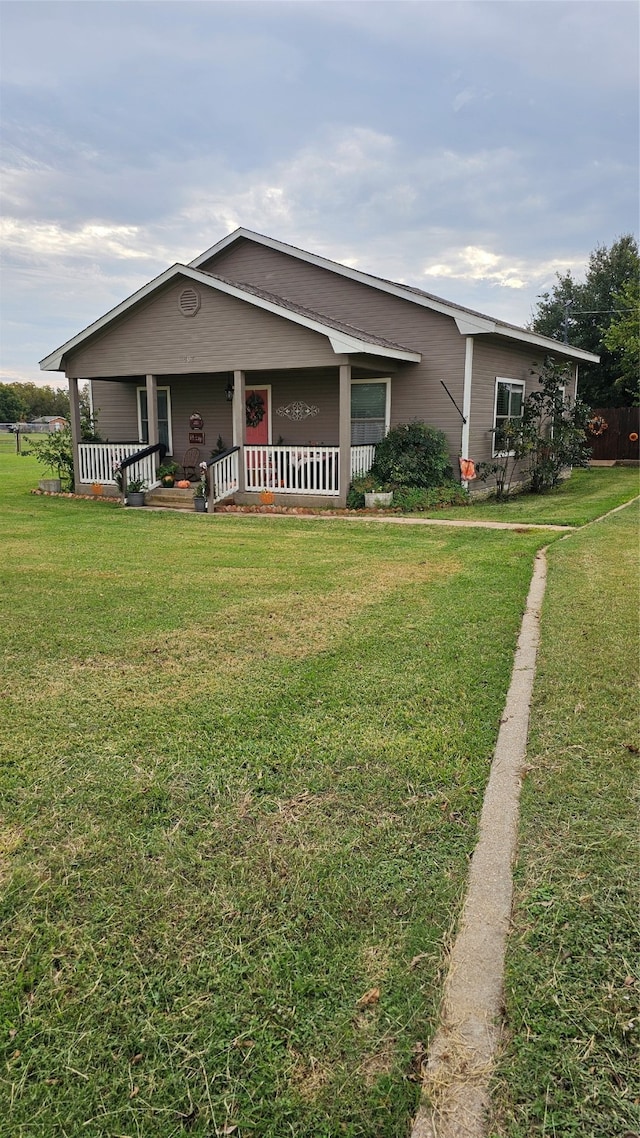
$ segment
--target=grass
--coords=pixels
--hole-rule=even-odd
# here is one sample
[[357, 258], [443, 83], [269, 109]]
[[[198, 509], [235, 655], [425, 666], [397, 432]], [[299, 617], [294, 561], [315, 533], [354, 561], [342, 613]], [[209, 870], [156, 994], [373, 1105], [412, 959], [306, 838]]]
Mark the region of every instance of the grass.
[[210, 1135], [381, 1138], [404, 1136], [417, 1102], [419, 1056], [433, 1027], [448, 933], [459, 905], [539, 535], [320, 522], [130, 511], [100, 502], [28, 496], [38, 474], [34, 459], [2, 456], [0, 626], [5, 666], [0, 686], [3, 900], [1, 1010], [6, 1060], [1, 1084], [0, 1134], [20, 1138], [53, 1135]]
[[635, 468], [616, 467], [577, 470], [552, 494], [517, 494], [505, 503], [487, 500], [464, 507], [452, 507], [419, 515], [423, 517], [488, 520], [523, 523], [581, 526], [629, 500], [640, 492], [639, 470]]
[[542, 625], [542, 644], [535, 690], [529, 753], [530, 772], [523, 788], [521, 837], [513, 930], [507, 962], [507, 1011], [510, 1040], [503, 1055], [495, 1092], [493, 1138], [533, 1138], [537, 1135], [588, 1138], [634, 1135], [640, 1130], [640, 1084], [636, 1062], [639, 1031], [637, 963], [638, 862], [637, 829], [638, 752], [638, 509], [637, 504], [553, 546]]
[[[86, 1135], [392, 1138], [405, 1135], [417, 1103], [419, 1058], [436, 1021], [444, 953], [461, 898], [535, 550], [550, 535], [278, 520], [147, 513], [104, 503], [28, 496], [40, 473], [34, 461], [2, 450], [0, 629], [6, 661], [0, 703], [2, 938], [0, 1001], [6, 1062], [0, 1087], [0, 1134], [20, 1138]], [[536, 769], [525, 788], [526, 835], [519, 871], [519, 923], [510, 974], [512, 1041], [498, 1086], [495, 1136], [611, 1134], [631, 1127], [633, 1093], [625, 1050], [630, 1020], [628, 886], [631, 862], [629, 805], [633, 758], [630, 750], [628, 659], [612, 647], [633, 642], [627, 576], [634, 547], [628, 511], [553, 546], [534, 743]], [[634, 491], [626, 470], [598, 470], [588, 511]], [[556, 499], [543, 498], [550, 521]]]

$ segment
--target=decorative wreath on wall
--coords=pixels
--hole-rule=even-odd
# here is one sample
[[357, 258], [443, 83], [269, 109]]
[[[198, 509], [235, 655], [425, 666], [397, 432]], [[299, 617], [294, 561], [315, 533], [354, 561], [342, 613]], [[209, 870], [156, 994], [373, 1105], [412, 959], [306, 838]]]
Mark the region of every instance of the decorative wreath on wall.
[[246, 425], [249, 427], [257, 427], [263, 420], [265, 413], [265, 406], [263, 398], [256, 392], [251, 392], [246, 401]]
[[591, 418], [587, 424], [589, 432], [594, 436], [602, 436], [608, 428], [608, 424], [605, 419], [601, 416], [596, 415]]

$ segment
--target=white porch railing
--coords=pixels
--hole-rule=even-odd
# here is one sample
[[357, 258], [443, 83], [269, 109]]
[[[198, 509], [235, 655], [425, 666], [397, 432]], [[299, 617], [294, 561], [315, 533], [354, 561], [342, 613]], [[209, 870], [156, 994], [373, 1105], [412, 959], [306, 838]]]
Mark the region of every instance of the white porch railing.
[[[137, 443], [80, 443], [79, 448], [79, 464], [80, 468], [78, 482], [86, 484], [116, 485], [114, 465], [142, 450], [145, 444]], [[144, 479], [151, 488], [156, 481], [155, 473], [157, 454], [151, 454], [126, 469], [127, 479]]]
[[239, 449], [236, 450], [213, 463], [210, 468], [211, 474], [211, 492], [214, 504], [233, 495], [238, 490], [239, 466]]
[[[327, 446], [251, 446], [244, 447], [245, 487], [250, 492], [269, 490], [280, 493], [337, 496], [340, 491], [339, 462], [339, 448]], [[114, 465], [138, 452], [145, 444], [133, 443], [81, 443], [79, 447], [80, 468], [78, 482], [85, 484], [115, 485]], [[240, 452], [236, 450], [211, 466], [211, 483], [214, 502], [230, 496], [238, 490]], [[351, 446], [350, 479], [366, 474], [372, 466], [375, 449], [373, 445]], [[150, 489], [156, 483], [155, 470], [157, 454], [147, 456], [126, 470], [128, 479], [145, 479]]]
[[351, 479], [365, 475], [369, 472], [373, 464], [375, 453], [375, 445], [358, 445], [351, 447]]
[[252, 445], [244, 447], [245, 459], [245, 487], [248, 492], [272, 491], [280, 493], [335, 496], [339, 495], [339, 448], [326, 446], [260, 446]]

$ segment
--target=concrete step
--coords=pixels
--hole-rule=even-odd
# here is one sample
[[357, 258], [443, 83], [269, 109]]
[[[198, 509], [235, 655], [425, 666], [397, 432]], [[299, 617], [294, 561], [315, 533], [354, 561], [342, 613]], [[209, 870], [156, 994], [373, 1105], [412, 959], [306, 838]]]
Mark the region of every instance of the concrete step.
[[194, 510], [193, 497], [193, 489], [183, 489], [175, 487], [171, 488], [159, 487], [145, 493], [145, 504], [149, 506], [161, 507], [175, 509]]

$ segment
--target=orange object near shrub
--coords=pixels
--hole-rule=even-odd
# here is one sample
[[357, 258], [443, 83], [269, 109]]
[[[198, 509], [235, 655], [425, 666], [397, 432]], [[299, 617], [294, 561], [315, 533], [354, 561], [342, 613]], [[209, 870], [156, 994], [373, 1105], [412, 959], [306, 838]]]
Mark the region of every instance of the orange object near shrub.
[[275, 500], [275, 494], [271, 491], [266, 491], [266, 490], [259, 493], [260, 500], [263, 505], [270, 505], [274, 504]]
[[181, 480], [176, 483], [176, 487], [183, 489], [191, 489], [191, 484], [189, 480]]

